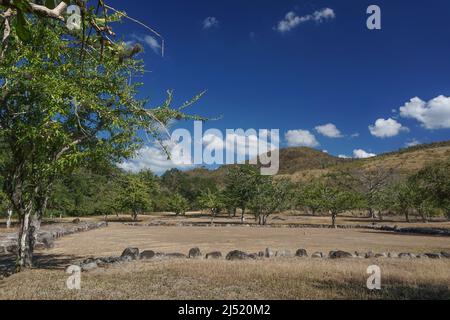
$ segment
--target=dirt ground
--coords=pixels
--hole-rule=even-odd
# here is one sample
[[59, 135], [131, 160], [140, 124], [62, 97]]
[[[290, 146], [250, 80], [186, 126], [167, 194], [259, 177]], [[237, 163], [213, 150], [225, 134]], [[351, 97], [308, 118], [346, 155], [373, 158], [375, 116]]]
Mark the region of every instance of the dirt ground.
[[77, 234], [63, 238], [56, 242], [55, 248], [46, 252], [46, 254], [58, 256], [99, 257], [120, 255], [126, 247], [136, 247], [142, 250], [151, 250], [163, 252], [174, 252], [187, 253], [190, 248], [198, 247], [205, 253], [218, 250], [225, 253], [232, 250], [242, 250], [250, 252], [259, 252], [268, 247], [274, 250], [288, 250], [295, 251], [300, 248], [306, 248], [309, 252], [320, 251], [327, 252], [338, 249], [350, 251], [403, 252], [423, 253], [432, 252], [450, 251], [450, 238], [446, 237], [420, 236], [390, 233], [377, 231], [357, 229], [344, 230], [324, 229], [270, 228], [235, 227], [144, 227], [128, 226], [118, 223], [110, 223], [110, 227], [81, 234]]
[[[354, 259], [339, 261], [294, 258], [239, 262], [196, 260], [179, 260], [129, 263], [100, 269], [82, 274], [82, 290], [74, 292], [67, 289], [65, 284], [68, 276], [65, 272], [65, 267], [90, 257], [119, 256], [126, 247], [170, 253], [178, 252], [187, 254], [190, 248], [199, 247], [203, 252], [241, 250], [251, 253], [261, 251], [268, 247], [274, 250], [289, 250], [293, 252], [300, 248], [306, 249], [310, 254], [316, 251], [327, 253], [331, 250], [422, 253], [450, 251], [450, 238], [444, 237], [401, 234], [361, 229], [267, 228], [237, 226], [176, 226], [181, 221], [191, 221], [207, 222], [207, 217], [199, 215], [177, 218], [161, 215], [141, 217], [138, 226], [124, 225], [129, 217], [122, 216], [116, 219], [107, 228], [76, 234], [59, 239], [52, 250], [37, 252], [37, 268], [0, 281], [0, 299], [218, 299], [450, 299], [450, 260]], [[368, 291], [366, 287], [367, 267], [374, 264], [382, 268], [383, 290], [376, 292]], [[326, 217], [299, 218], [294, 217], [297, 221], [326, 222]], [[173, 222], [173, 226], [144, 226], [147, 224], [164, 220]], [[341, 221], [358, 223], [366, 221], [345, 216]], [[291, 218], [280, 217], [278, 224]]]

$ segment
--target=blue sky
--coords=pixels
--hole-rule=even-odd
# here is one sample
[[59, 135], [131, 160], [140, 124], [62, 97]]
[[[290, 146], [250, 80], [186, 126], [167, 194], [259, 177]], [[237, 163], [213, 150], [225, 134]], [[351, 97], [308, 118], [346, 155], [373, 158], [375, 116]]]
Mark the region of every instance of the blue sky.
[[[223, 116], [222, 120], [209, 122], [205, 126], [221, 129], [231, 128], [280, 129], [282, 145], [309, 145], [336, 155], [353, 156], [354, 150], [362, 149], [368, 153], [377, 154], [398, 149], [411, 142], [425, 143], [450, 139], [450, 86], [450, 2], [445, 0], [415, 1], [398, 0], [380, 1], [351, 0], [277, 1], [210, 0], [122, 1], [109, 1], [111, 6], [125, 10], [129, 15], [155, 28], [165, 39], [165, 58], [161, 57], [158, 38], [148, 42], [144, 57], [147, 67], [142, 94], [151, 98], [154, 104], [161, 102], [167, 89], [175, 90], [175, 101], [180, 104], [202, 90], [207, 89], [207, 95], [190, 111], [211, 117]], [[382, 10], [382, 30], [367, 30], [367, 7], [376, 3]], [[153, 35], [130, 21], [118, 27], [118, 32], [129, 40]], [[277, 28], [284, 19], [284, 28]], [[183, 123], [184, 127], [191, 128], [190, 123]]]

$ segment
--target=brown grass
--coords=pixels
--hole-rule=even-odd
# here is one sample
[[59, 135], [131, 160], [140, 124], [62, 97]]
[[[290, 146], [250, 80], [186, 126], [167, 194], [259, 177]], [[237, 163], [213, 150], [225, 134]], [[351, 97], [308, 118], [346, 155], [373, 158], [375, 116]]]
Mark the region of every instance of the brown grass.
[[[289, 259], [278, 261], [239, 262], [180, 260], [145, 263], [138, 262], [82, 274], [82, 291], [68, 291], [65, 286], [67, 276], [63, 271], [35, 270], [16, 275], [0, 283], [0, 299], [162, 299], [277, 299], [450, 299], [450, 262], [418, 260], [414, 261], [394, 260], [381, 260], [377, 261], [359, 260], [333, 261]], [[367, 267], [372, 264], [380, 265], [382, 272], [382, 290], [375, 292], [366, 289]]]

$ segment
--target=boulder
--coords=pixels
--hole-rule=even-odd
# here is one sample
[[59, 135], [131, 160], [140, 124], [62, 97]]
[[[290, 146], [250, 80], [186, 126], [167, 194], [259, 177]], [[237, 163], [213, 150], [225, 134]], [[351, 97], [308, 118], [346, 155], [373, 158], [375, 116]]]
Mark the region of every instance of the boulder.
[[190, 259], [197, 259], [202, 257], [202, 254], [200, 249], [198, 248], [194, 248], [190, 249], [190, 250], [188, 255]]
[[296, 255], [294, 256], [302, 258], [304, 257], [308, 257], [308, 254], [306, 250], [304, 249], [300, 249], [296, 251]]
[[314, 253], [313, 253], [311, 257], [314, 258], [323, 258], [324, 256], [322, 252], [316, 252]]
[[275, 256], [278, 257], [285, 258], [292, 257], [292, 253], [288, 250], [285, 250], [281, 251], [277, 251]]
[[370, 259], [375, 258], [375, 253], [371, 251], [369, 252], [367, 252], [365, 256], [366, 259]]
[[441, 255], [443, 258], [450, 259], [450, 252], [441, 252]]
[[252, 259], [252, 257], [248, 254], [244, 252], [236, 250], [228, 253], [227, 257], [226, 255], [226, 260], [232, 261], [239, 260], [245, 260]]
[[430, 259], [435, 259], [433, 260], [441, 259], [441, 255], [439, 254], [429, 253], [425, 253], [424, 256]]
[[206, 255], [206, 259], [221, 259], [223, 257], [221, 252], [211, 252]]
[[329, 254], [329, 258], [332, 259], [342, 259], [351, 258], [354, 256], [351, 253], [343, 251], [331, 251]]
[[122, 259], [128, 261], [137, 260], [139, 257], [139, 249], [137, 248], [128, 248], [124, 250], [121, 256]]
[[258, 258], [258, 254], [254, 253], [252, 253], [248, 255], [249, 258], [255, 260], [259, 259]]
[[74, 224], [80, 224], [81, 222], [82, 221], [78, 218], [75, 219], [71, 222]]
[[265, 252], [264, 251], [260, 251], [258, 254], [259, 259], [260, 258], [264, 258], [265, 256]]
[[274, 255], [273, 251], [269, 248], [266, 248], [265, 253], [265, 258], [272, 258]]
[[399, 258], [404, 259], [413, 259], [417, 257], [414, 254], [410, 253], [400, 253], [399, 256]]
[[50, 249], [54, 247], [54, 239], [51, 234], [45, 234], [41, 236], [41, 241], [43, 245], [44, 245], [46, 249]]
[[88, 263], [83, 263], [81, 266], [82, 271], [85, 272], [91, 271], [97, 269], [98, 267], [97, 263], [95, 262], [92, 262]]
[[377, 253], [379, 254], [375, 254], [375, 258], [386, 258], [389, 256], [385, 253]]
[[389, 254], [388, 252], [388, 257], [391, 258], [398, 258], [399, 257], [398, 253], [394, 252], [390, 252]]
[[154, 251], [150, 250], [147, 250], [140, 253], [140, 260], [149, 260], [155, 258], [156, 254]]
[[366, 257], [366, 253], [356, 251], [354, 255], [355, 255], [356, 258], [365, 259]]

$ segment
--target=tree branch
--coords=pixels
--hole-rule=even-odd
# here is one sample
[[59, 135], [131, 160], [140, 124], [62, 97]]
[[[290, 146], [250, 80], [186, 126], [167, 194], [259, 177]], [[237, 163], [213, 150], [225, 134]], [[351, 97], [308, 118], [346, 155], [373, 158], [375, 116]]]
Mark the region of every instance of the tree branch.
[[[67, 8], [67, 4], [66, 3], [62, 1], [58, 6], [53, 9], [49, 9], [49, 8], [43, 5], [39, 5], [29, 1], [29, 8], [30, 8], [29, 12], [32, 13], [43, 16], [64, 21], [64, 19], [63, 15], [62, 15]], [[12, 0], [0, 0], [0, 5], [1, 5], [10, 9], [17, 9]]]

